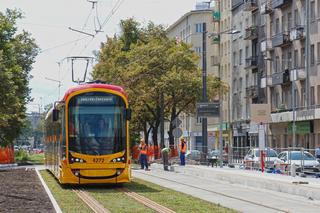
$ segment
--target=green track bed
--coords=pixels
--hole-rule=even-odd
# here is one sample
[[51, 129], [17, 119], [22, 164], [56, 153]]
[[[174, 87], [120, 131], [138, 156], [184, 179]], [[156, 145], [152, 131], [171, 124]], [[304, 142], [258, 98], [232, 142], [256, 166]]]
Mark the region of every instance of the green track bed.
[[[122, 185], [130, 190], [148, 198], [179, 213], [185, 212], [206, 213], [210, 212], [219, 213], [230, 213], [237, 212], [223, 207], [218, 204], [214, 204], [176, 191], [172, 190], [138, 179], [135, 179], [130, 183]], [[136, 213], [149, 213], [156, 212], [134, 200], [123, 193], [124, 192], [119, 191], [117, 187], [109, 185], [103, 185], [101, 186], [90, 186], [84, 187], [90, 194], [93, 197], [103, 205], [107, 209], [114, 213], [125, 213], [129, 212]], [[69, 187], [65, 188], [61, 187], [55, 178], [47, 171], [42, 171], [40, 172], [54, 196], [63, 212], [92, 212]]]

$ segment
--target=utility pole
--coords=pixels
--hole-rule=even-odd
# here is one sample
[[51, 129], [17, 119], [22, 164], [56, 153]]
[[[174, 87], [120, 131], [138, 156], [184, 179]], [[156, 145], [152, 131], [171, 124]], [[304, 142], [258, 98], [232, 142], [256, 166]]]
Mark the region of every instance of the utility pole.
[[160, 116], [160, 145], [161, 149], [164, 148], [164, 95], [161, 91], [160, 98], [160, 105], [161, 109]]
[[[202, 96], [202, 100], [203, 102], [207, 102], [207, 70], [206, 51], [206, 44], [207, 34], [206, 27], [206, 23], [204, 22], [202, 26], [202, 42], [203, 40], [202, 47], [202, 81], [203, 85]], [[208, 118], [204, 117], [202, 119], [202, 133], [203, 145], [203, 149], [202, 149], [204, 154], [207, 155], [207, 119]]]
[[59, 88], [58, 95], [58, 101], [60, 98], [60, 89], [62, 85], [60, 80], [57, 80], [45, 77], [46, 80], [50, 80], [51, 81], [59, 83], [58, 84], [58, 90]]

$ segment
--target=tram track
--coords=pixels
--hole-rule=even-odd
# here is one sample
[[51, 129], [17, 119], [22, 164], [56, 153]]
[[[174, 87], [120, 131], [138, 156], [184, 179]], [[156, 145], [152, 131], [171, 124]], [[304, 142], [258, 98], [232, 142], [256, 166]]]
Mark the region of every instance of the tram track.
[[177, 184], [185, 186], [199, 190], [202, 190], [206, 192], [212, 193], [220, 196], [225, 197], [243, 202], [249, 204], [254, 205], [258, 207], [261, 207], [279, 212], [288, 213], [289, 213], [289, 211], [284, 209], [282, 209], [272, 206], [266, 205], [261, 203], [246, 199], [233, 196], [234, 195], [229, 195], [225, 193], [217, 191], [211, 190], [212, 189], [207, 189], [189, 184], [180, 182], [166, 178], [157, 176], [155, 175], [144, 173], [140, 173], [147, 176], [148, 176], [157, 178], [163, 180], [171, 182]]
[[77, 194], [80, 199], [92, 210], [96, 213], [112, 213], [102, 205], [87, 192], [81, 189], [72, 189], [73, 192]]
[[118, 190], [122, 192], [125, 194], [135, 200], [159, 213], [174, 213], [176, 212], [172, 210], [153, 201], [143, 196], [138, 194], [138, 193], [133, 192], [126, 188], [123, 188]]

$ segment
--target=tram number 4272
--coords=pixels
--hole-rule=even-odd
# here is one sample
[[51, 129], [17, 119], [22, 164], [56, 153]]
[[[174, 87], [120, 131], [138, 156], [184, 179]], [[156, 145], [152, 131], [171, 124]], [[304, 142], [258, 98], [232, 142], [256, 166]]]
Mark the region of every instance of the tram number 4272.
[[93, 158], [93, 162], [96, 163], [104, 163], [104, 159], [102, 158]]

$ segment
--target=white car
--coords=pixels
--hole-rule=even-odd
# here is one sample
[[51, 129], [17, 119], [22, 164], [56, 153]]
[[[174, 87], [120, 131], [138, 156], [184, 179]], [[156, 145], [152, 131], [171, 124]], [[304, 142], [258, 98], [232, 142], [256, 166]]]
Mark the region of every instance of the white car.
[[[244, 161], [245, 165], [250, 165], [255, 168], [260, 168], [260, 149], [256, 148], [252, 149], [250, 149], [246, 155], [245, 154]], [[266, 155], [265, 159], [265, 163], [266, 167], [272, 167], [274, 163], [278, 158], [278, 155], [276, 151], [270, 148], [265, 150]]]
[[[309, 169], [314, 168], [318, 170], [320, 168], [320, 164], [314, 156], [310, 153], [306, 151], [304, 151], [303, 155], [301, 151], [283, 151], [285, 152], [281, 152], [278, 157], [281, 162], [290, 164], [291, 166], [293, 163], [297, 166], [295, 167], [301, 168], [303, 164], [303, 166], [304, 168]], [[299, 169], [296, 170], [299, 171]]]

